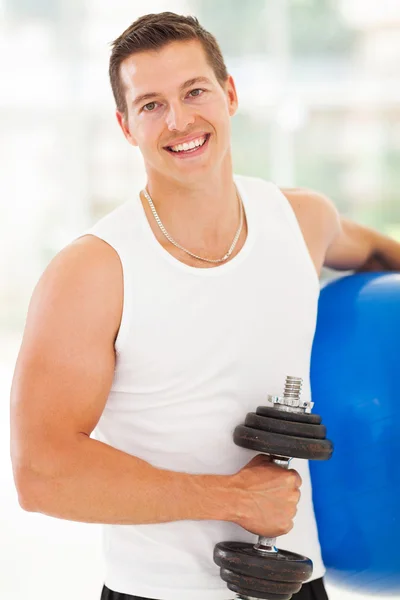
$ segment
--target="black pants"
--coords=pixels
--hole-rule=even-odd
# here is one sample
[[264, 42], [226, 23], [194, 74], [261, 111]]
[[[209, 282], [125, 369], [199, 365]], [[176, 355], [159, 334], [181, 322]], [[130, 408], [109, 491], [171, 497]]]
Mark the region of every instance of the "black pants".
[[[317, 579], [309, 583], [304, 584], [299, 592], [292, 597], [292, 600], [328, 600], [322, 577], [321, 579]], [[101, 600], [154, 600], [122, 593], [111, 591], [104, 585], [101, 596]]]

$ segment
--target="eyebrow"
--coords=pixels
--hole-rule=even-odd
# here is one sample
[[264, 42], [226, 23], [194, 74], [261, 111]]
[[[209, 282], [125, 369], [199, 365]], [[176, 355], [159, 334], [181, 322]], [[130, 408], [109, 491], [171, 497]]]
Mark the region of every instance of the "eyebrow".
[[[179, 90], [182, 91], [186, 88], [197, 83], [203, 83], [212, 84], [211, 80], [204, 76], [200, 76], [188, 80], [184, 82], [184, 83], [180, 85]], [[135, 99], [132, 104], [135, 108], [139, 104], [146, 100], [163, 95], [161, 92], [152, 92], [150, 93], [142, 94]]]

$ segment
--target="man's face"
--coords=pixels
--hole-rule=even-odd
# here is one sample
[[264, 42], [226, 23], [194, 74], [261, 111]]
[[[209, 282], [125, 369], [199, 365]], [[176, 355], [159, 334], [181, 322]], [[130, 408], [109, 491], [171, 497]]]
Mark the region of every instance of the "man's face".
[[[144, 158], [148, 173], [165, 175], [180, 180], [191, 179], [203, 176], [207, 170], [219, 168], [224, 159], [230, 154], [230, 117], [234, 115], [238, 105], [234, 82], [231, 75], [222, 89], [211, 67], [207, 64], [204, 51], [199, 41], [191, 40], [186, 42], [172, 42], [158, 52], [148, 51], [135, 54], [123, 61], [121, 68], [121, 77], [126, 89], [128, 121], [124, 121], [123, 116], [117, 112], [117, 119], [126, 137], [131, 144], [139, 147]], [[203, 134], [207, 134], [206, 142], [201, 149], [185, 154], [176, 153], [166, 148], [175, 145], [184, 138], [191, 137], [203, 139]], [[205, 78], [209, 81], [197, 81], [182, 87], [187, 82], [196, 78]], [[153, 94], [138, 101], [139, 96]]]

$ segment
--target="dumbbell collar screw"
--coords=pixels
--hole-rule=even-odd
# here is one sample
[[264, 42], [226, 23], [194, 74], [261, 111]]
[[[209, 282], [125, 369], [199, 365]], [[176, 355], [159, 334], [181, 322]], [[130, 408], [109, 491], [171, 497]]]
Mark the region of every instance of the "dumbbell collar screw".
[[268, 395], [268, 400], [274, 405], [280, 405], [275, 408], [280, 408], [278, 409], [290, 412], [311, 412], [314, 405], [314, 403], [309, 401], [298, 398], [289, 398], [282, 396], [278, 396]]

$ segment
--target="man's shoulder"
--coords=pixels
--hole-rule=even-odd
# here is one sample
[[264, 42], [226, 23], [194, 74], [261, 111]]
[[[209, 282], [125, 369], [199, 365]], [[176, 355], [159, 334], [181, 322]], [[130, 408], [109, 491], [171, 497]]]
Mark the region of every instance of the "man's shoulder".
[[285, 196], [298, 216], [302, 218], [308, 218], [314, 221], [336, 224], [339, 214], [337, 208], [331, 199], [324, 194], [315, 190], [307, 188], [280, 188], [280, 190]]
[[296, 216], [304, 235], [309, 238], [314, 240], [324, 247], [332, 237], [337, 228], [340, 221], [340, 215], [335, 205], [331, 199], [324, 194], [315, 190], [306, 188], [281, 188], [281, 192], [284, 194], [291, 206]]

